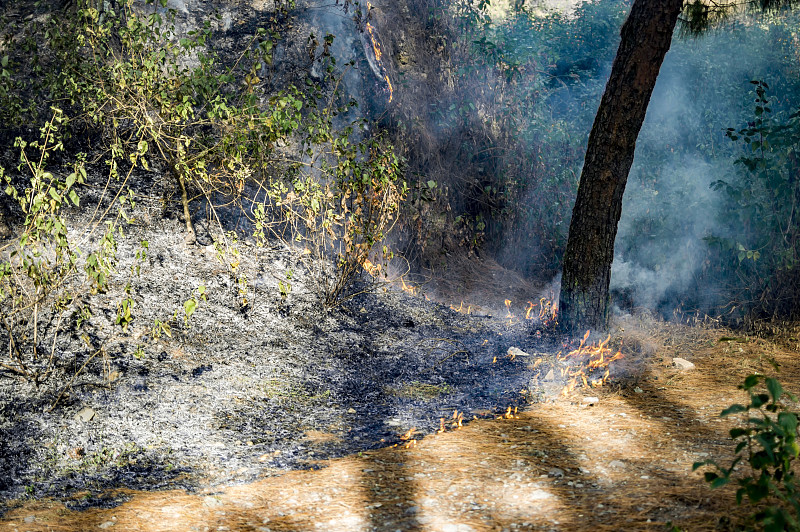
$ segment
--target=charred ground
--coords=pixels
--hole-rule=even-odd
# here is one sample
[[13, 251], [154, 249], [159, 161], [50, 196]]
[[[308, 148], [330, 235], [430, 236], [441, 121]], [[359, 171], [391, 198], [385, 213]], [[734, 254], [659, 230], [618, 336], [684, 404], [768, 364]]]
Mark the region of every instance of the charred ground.
[[[506, 356], [509, 346], [554, 355], [556, 339], [536, 337], [530, 322], [517, 318], [510, 324], [505, 308], [468, 316], [421, 296], [411, 297], [392, 284], [357, 295], [331, 311], [323, 308], [311, 287], [305, 285], [303, 269], [292, 252], [277, 245], [268, 250], [244, 241], [239, 246], [241, 271], [249, 280], [248, 305], [242, 306], [236, 282], [218, 260], [213, 245], [186, 245], [177, 220], [163, 219], [155, 207], [152, 219], [143, 206], [139, 225], [129, 226], [119, 244], [119, 278], [109, 293], [85, 296], [94, 308], [92, 345], [102, 345], [104, 352], [59, 396], [73, 375], [90, 354], [82, 338], [72, 337], [59, 342], [58, 376], [37, 388], [7, 374], [0, 375], [3, 497], [8, 500], [23, 496], [69, 498], [80, 491], [93, 493], [75, 505], [112, 504], [99, 494], [110, 488], [188, 488], [251, 480], [285, 469], [317, 467], [321, 460], [402, 442], [400, 436], [414, 428], [413, 438], [436, 431], [456, 410], [467, 419], [489, 416], [537, 399], [536, 377], [545, 375], [547, 364], [529, 370], [530, 358]], [[118, 334], [115, 305], [141, 239], [149, 242], [147, 258], [133, 282], [136, 320], [125, 335]], [[208, 292], [188, 324], [174, 322], [170, 336], [153, 337], [152, 323], [169, 316], [202, 284]], [[285, 278], [292, 271], [292, 291], [283, 298], [277, 284]]]

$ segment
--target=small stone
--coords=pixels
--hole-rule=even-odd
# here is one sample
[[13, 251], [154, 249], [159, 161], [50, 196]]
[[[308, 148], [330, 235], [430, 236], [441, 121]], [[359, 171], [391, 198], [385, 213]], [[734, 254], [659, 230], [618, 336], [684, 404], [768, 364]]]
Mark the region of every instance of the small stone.
[[98, 524], [98, 528], [103, 529], [107, 529], [115, 525], [115, 522], [113, 521], [107, 521], [103, 523], [99, 525]]
[[92, 408], [88, 407], [83, 407], [79, 412], [75, 414], [74, 419], [78, 421], [87, 422], [91, 421], [95, 417], [96, 413]]
[[608, 465], [613, 468], [617, 469], [625, 467], [625, 465], [622, 461], [618, 460], [612, 460]]
[[687, 360], [677, 357], [672, 359], [673, 365], [682, 371], [686, 371], [695, 369], [695, 365]]
[[512, 359], [513, 359], [518, 356], [525, 357], [529, 357], [528, 353], [525, 352], [518, 348], [514, 347], [510, 347], [507, 351], [508, 356]]
[[637, 386], [634, 388], [634, 392], [637, 393], [643, 393], [644, 391], [644, 390]]
[[548, 472], [548, 476], [553, 477], [559, 478], [564, 476], [564, 471], [559, 468], [551, 468]]
[[203, 498], [203, 505], [209, 508], [216, 508], [224, 506], [224, 503], [218, 498], [214, 496], [207, 496]]
[[417, 506], [412, 506], [408, 508], [404, 511], [405, 516], [406, 515], [416, 515], [419, 511], [419, 507]]
[[26, 523], [31, 524], [29, 523], [34, 523], [36, 520], [35, 516], [26, 516], [23, 521]]
[[544, 378], [544, 381], [554, 381], [555, 379], [555, 377], [553, 369], [550, 369]]
[[357, 413], [355, 409], [351, 408], [350, 407], [347, 411], [348, 414], [355, 414]]
[[593, 405], [599, 403], [599, 398], [597, 397], [585, 397], [582, 399], [582, 403], [589, 405]]

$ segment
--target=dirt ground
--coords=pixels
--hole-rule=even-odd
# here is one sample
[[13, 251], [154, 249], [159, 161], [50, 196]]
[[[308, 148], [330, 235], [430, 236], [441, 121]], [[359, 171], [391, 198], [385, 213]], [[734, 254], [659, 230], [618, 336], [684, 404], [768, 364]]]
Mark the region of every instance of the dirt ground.
[[[628, 319], [619, 334], [647, 356], [639, 374], [601, 389], [580, 389], [569, 398], [556, 398], [534, 405], [510, 418], [478, 419], [404, 446], [384, 448], [319, 463], [320, 469], [279, 473], [255, 482], [191, 494], [181, 490], [126, 493], [130, 501], [113, 508], [70, 511], [61, 503], [47, 500], [18, 501], [0, 522], [0, 530], [147, 530], [363, 531], [602, 530], [663, 530], [668, 522], [687, 530], [724, 529], [742, 521], [749, 508], [736, 508], [732, 489], [712, 491], [704, 485], [700, 472], [691, 472], [692, 463], [712, 457], [726, 464], [734, 450], [726, 433], [736, 420], [719, 418], [718, 413], [733, 402], [744, 402], [744, 393], [736, 388], [746, 375], [756, 372], [773, 373], [771, 359], [780, 365], [779, 377], [790, 391], [800, 382], [797, 338], [786, 332], [777, 341], [738, 336], [726, 330]], [[674, 356], [691, 360], [697, 368], [682, 372], [671, 363]], [[323, 433], [308, 434], [309, 440], [332, 437]]]

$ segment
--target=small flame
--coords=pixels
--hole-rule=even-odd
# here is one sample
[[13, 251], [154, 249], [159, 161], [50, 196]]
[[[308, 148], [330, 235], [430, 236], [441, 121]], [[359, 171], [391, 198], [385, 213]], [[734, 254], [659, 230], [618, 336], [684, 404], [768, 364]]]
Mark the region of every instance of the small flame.
[[533, 320], [537, 319], [545, 326], [553, 325], [557, 323], [557, 310], [558, 306], [553, 294], [551, 293], [549, 297], [541, 297], [538, 303], [538, 312], [535, 311], [537, 304], [530, 301], [528, 301], [528, 306], [526, 307], [525, 318], [527, 320]]
[[365, 259], [362, 266], [372, 277], [376, 278], [379, 276], [381, 269], [381, 265], [372, 263], [369, 259]]
[[456, 308], [456, 307], [452, 305], [451, 304], [449, 308], [459, 313], [463, 313], [468, 315], [471, 314], [471, 305], [468, 305], [465, 309], [464, 306], [463, 299], [460, 303], [459, 307]]
[[416, 427], [411, 427], [407, 432], [400, 436], [400, 440], [406, 441], [411, 440], [413, 435], [416, 431]]
[[518, 407], [513, 407], [509, 406], [504, 414], [501, 415], [495, 418], [498, 419], [519, 419], [518, 412]]
[[614, 353], [608, 346], [611, 336], [595, 345], [585, 346], [591, 332], [587, 330], [578, 347], [564, 355], [559, 354], [557, 358], [560, 362], [575, 360], [577, 364], [570, 365], [562, 370], [562, 376], [567, 376], [569, 380], [562, 391], [562, 395], [566, 396], [576, 388], [579, 383], [588, 388], [606, 385], [610, 375], [610, 364], [625, 357], [619, 349]]
[[462, 427], [463, 425], [463, 412], [459, 413], [457, 409], [455, 409], [452, 418], [452, 427], [456, 429]]
[[525, 319], [529, 320], [533, 319], [532, 312], [535, 306], [531, 301], [528, 301], [528, 307], [526, 308]]
[[515, 317], [513, 313], [511, 311], [511, 300], [507, 299], [504, 302], [507, 309], [507, 314], [505, 318], [509, 320], [509, 325], [513, 324], [513, 321]]
[[413, 436], [416, 431], [416, 427], [412, 427], [405, 433], [399, 437], [403, 443], [394, 444], [393, 447], [402, 447], [408, 449], [416, 446], [417, 440]]
[[[382, 50], [374, 32], [374, 27], [368, 22], [366, 22], [365, 27], [369, 35], [376, 61], [380, 68], [383, 78], [386, 82], [389, 94], [388, 100], [391, 104], [393, 97], [393, 87], [381, 59], [383, 54]], [[367, 1], [367, 7], [368, 11], [372, 9], [372, 5]]]
[[403, 277], [400, 277], [401, 285], [401, 289], [405, 292], [412, 296], [416, 296], [418, 288], [415, 286], [411, 285], [407, 285]]

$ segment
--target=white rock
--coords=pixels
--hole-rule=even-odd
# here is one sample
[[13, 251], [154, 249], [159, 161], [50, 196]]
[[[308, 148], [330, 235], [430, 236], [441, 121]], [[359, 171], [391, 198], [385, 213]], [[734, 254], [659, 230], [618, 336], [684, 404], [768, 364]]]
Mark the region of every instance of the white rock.
[[215, 508], [224, 506], [224, 503], [218, 498], [214, 496], [205, 496], [203, 499], [203, 505], [209, 508]]
[[79, 412], [75, 414], [74, 419], [80, 421], [85, 422], [89, 422], [95, 417], [96, 413], [92, 408], [88, 407], [83, 407]]
[[585, 397], [582, 399], [582, 403], [590, 405], [593, 405], [599, 403], [599, 398], [597, 397]]
[[676, 358], [678, 357], [672, 359], [673, 365], [683, 371], [687, 371], [690, 370], [695, 369], [695, 365], [692, 363], [682, 358]]
[[549, 369], [551, 370], [545, 375], [544, 380], [545, 381], [554, 381], [555, 379], [554, 373], [553, 369]]
[[513, 359], [515, 357], [519, 356], [523, 357], [527, 357], [530, 355], [529, 354], [516, 347], [511, 347], [507, 350], [507, 354]]

